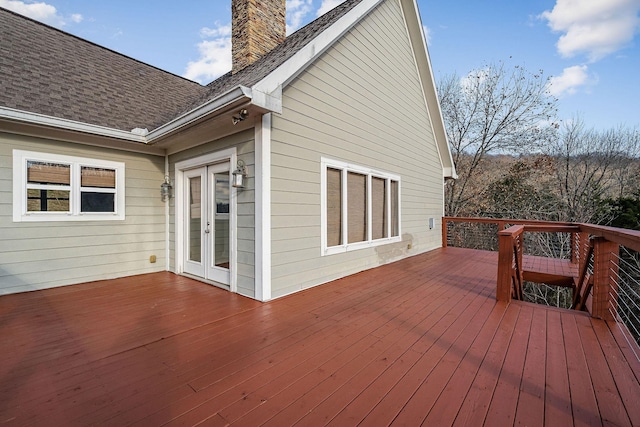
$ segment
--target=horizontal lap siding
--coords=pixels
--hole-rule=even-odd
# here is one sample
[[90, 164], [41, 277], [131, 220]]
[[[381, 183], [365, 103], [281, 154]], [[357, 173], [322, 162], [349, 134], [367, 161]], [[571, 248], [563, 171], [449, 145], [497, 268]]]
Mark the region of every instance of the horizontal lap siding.
[[[238, 159], [244, 161], [248, 171], [248, 177], [245, 181], [245, 188], [238, 191], [238, 205], [237, 252], [238, 268], [237, 277], [238, 293], [254, 298], [255, 294], [255, 257], [254, 253], [255, 241], [254, 221], [255, 213], [255, 155], [254, 151], [255, 143], [255, 130], [251, 129], [211, 142], [199, 146], [170, 156], [170, 174], [173, 180], [175, 176], [175, 164], [181, 161], [198, 157], [232, 147], [236, 147]], [[170, 212], [170, 270], [175, 272], [175, 207], [174, 200], [172, 198]], [[235, 164], [230, 166], [235, 169]]]
[[[387, 0], [324, 54], [284, 90], [283, 114], [274, 116], [272, 138], [272, 276], [273, 297], [277, 297], [404, 257], [441, 246], [439, 225], [442, 214], [442, 169], [432, 133], [420, 82], [398, 2]], [[363, 166], [401, 176], [402, 242], [328, 256], [321, 256], [320, 161], [322, 156]], [[428, 218], [436, 218], [436, 228], [428, 230]]]
[[[162, 157], [118, 151], [42, 139], [0, 133], [0, 294], [5, 294], [160, 271], [165, 269], [165, 237], [164, 204], [160, 201], [159, 188], [164, 176], [164, 161]], [[126, 217], [124, 221], [23, 222], [13, 222], [13, 194], [13, 149], [123, 162], [125, 166]], [[155, 254], [157, 262], [151, 264], [148, 258]]]

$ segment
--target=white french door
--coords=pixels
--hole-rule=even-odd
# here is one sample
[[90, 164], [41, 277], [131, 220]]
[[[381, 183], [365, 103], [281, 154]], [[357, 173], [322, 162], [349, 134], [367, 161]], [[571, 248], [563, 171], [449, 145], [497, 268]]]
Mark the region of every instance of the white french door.
[[230, 214], [231, 204], [230, 169], [229, 161], [184, 171], [183, 188], [184, 248], [183, 255], [184, 272], [215, 282], [228, 288], [230, 283], [231, 231]]

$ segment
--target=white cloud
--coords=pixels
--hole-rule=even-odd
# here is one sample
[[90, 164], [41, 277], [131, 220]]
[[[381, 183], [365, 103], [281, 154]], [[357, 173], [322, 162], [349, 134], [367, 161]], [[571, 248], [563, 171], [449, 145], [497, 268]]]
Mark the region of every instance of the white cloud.
[[208, 40], [204, 40], [197, 44], [200, 57], [198, 60], [189, 62], [186, 67], [183, 77], [205, 84], [210, 82], [229, 71], [232, 65], [231, 52], [231, 24], [222, 25], [217, 23], [215, 28], [203, 28], [200, 32], [201, 37]]
[[122, 29], [118, 28], [117, 28], [111, 36], [112, 39], [117, 39], [121, 37], [124, 33]]
[[586, 54], [590, 61], [594, 62], [622, 48], [630, 42], [640, 27], [640, 19], [637, 14], [640, 9], [640, 0], [557, 0], [556, 4], [552, 10], [543, 12], [540, 17], [548, 21], [548, 25], [553, 31], [563, 33], [558, 40], [557, 47], [559, 53], [564, 57], [572, 57], [578, 54]]
[[54, 25], [63, 25], [63, 18], [58, 14], [57, 9], [53, 6], [43, 2], [37, 3], [27, 3], [23, 1], [13, 0], [0, 0], [0, 7], [2, 7], [33, 19], [46, 23]]
[[322, 0], [321, 6], [320, 7], [317, 11], [316, 16], [320, 16], [324, 14], [339, 5], [345, 1], [343, 0]]
[[312, 10], [312, 0], [286, 0], [286, 11], [287, 19], [286, 28], [287, 34], [290, 34], [300, 28], [306, 17]]
[[423, 25], [423, 30], [426, 42], [429, 46], [431, 43], [431, 30], [425, 25]]
[[588, 86], [595, 84], [597, 79], [589, 75], [587, 65], [576, 65], [564, 69], [562, 74], [559, 76], [552, 76], [549, 81], [548, 88], [549, 93], [554, 96], [559, 97], [576, 93], [579, 87]]
[[217, 27], [215, 28], [211, 28], [205, 27], [200, 30], [200, 34], [201, 38], [209, 38], [230, 37], [232, 30], [231, 24], [223, 25], [216, 23]]
[[[65, 17], [58, 12], [55, 6], [43, 2], [39, 2], [15, 0], [0, 0], [0, 6], [7, 9], [38, 21], [54, 26], [60, 27], [66, 25], [68, 21]], [[80, 23], [83, 19], [82, 14], [72, 14], [69, 19], [75, 23]]]

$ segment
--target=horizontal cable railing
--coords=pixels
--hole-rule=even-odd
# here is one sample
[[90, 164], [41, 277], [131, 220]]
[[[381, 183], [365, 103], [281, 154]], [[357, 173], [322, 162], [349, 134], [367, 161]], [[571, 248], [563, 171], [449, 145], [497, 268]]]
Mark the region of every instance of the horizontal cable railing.
[[[548, 227], [552, 229], [575, 225], [570, 223], [535, 220], [502, 219], [486, 218], [443, 217], [443, 244], [447, 246], [494, 251], [498, 251], [498, 240], [497, 233], [513, 225], [525, 225], [529, 227]], [[528, 238], [526, 247], [524, 249], [526, 255], [542, 256], [565, 259], [570, 259], [572, 251], [572, 240], [568, 233], [559, 233], [554, 230], [549, 232], [540, 231], [532, 235], [535, 240]]]
[[612, 278], [613, 284], [610, 288], [610, 299], [613, 303], [609, 307], [610, 313], [613, 318], [623, 323], [627, 326], [628, 330], [637, 343], [640, 343], [640, 257], [638, 252], [631, 251], [622, 246], [620, 253], [610, 265], [610, 273]]

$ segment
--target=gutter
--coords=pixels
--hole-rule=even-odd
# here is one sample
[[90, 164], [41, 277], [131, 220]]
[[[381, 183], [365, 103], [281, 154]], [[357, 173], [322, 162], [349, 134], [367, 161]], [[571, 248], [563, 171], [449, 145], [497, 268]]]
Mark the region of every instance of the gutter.
[[92, 134], [134, 142], [141, 143], [146, 143], [146, 137], [137, 132], [130, 132], [117, 129], [70, 120], [66, 119], [58, 118], [37, 113], [28, 112], [5, 107], [0, 107], [0, 119], [5, 119], [13, 121], [24, 122], [41, 126], [50, 127]]
[[145, 129], [138, 128], [127, 131], [65, 119], [50, 116], [6, 107], [0, 107], [0, 119], [31, 124], [41, 126], [73, 131], [148, 145], [152, 145], [174, 132], [212, 115], [224, 113], [240, 104], [254, 105], [265, 112], [281, 109], [281, 94], [266, 94], [241, 85], [197, 107], [161, 126], [149, 132]]

